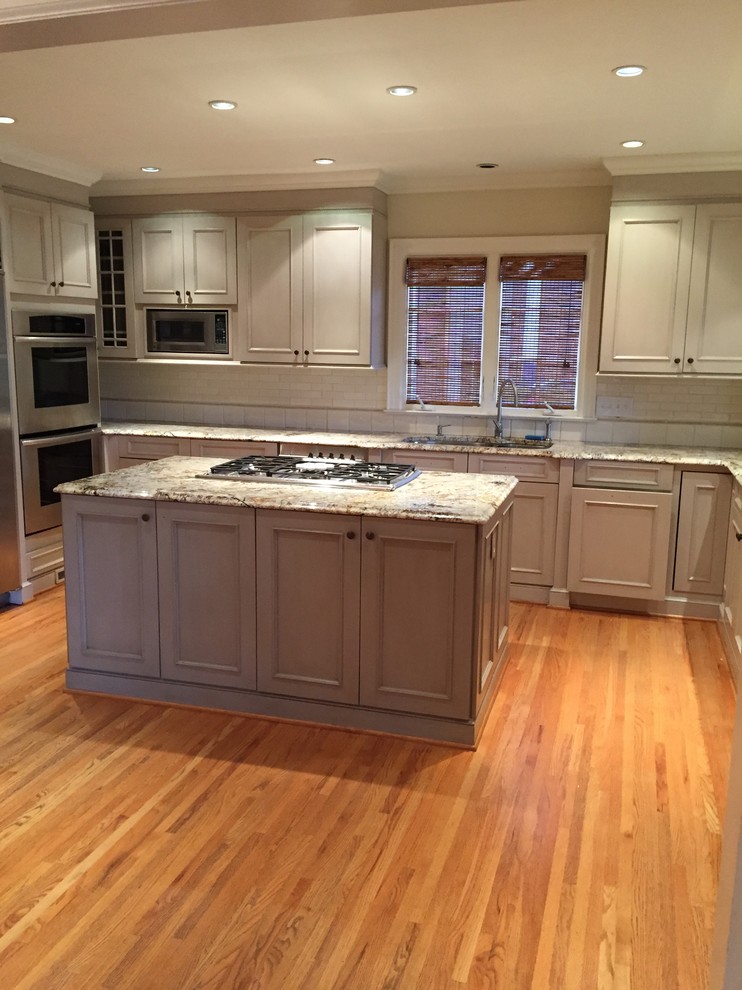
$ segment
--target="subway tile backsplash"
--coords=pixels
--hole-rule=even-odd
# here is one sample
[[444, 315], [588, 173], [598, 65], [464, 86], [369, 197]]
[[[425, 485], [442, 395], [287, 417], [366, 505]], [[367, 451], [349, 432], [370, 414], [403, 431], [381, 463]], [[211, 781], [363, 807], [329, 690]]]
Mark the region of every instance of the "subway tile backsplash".
[[[359, 432], [432, 433], [439, 423], [455, 422], [451, 432], [466, 434], [492, 433], [492, 420], [482, 417], [439, 416], [418, 412], [386, 412], [386, 369], [294, 368], [249, 365], [211, 366], [102, 361], [100, 366], [103, 415], [106, 420], [124, 420]], [[720, 379], [614, 377], [600, 376], [597, 381], [598, 419], [587, 421], [554, 420], [552, 431], [554, 438], [622, 444], [671, 444], [742, 449], [742, 380]], [[542, 431], [532, 420], [507, 420], [506, 427], [513, 434]]]

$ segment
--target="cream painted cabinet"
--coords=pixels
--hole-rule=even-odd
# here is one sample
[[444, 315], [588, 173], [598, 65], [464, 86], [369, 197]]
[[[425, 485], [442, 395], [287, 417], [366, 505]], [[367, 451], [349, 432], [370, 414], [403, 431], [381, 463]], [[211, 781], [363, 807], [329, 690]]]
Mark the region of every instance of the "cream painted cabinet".
[[672, 510], [672, 495], [666, 492], [576, 488], [572, 491], [568, 567], [568, 590], [572, 592], [650, 600], [657, 600], [665, 597]]
[[205, 457], [221, 457], [226, 460], [253, 455], [275, 456], [278, 452], [278, 446], [277, 442], [251, 441], [231, 441], [215, 439], [199, 439], [193, 438], [190, 442], [190, 456]]
[[303, 325], [303, 288], [302, 271], [303, 249], [303, 225], [301, 216], [269, 216], [240, 217], [237, 222], [237, 236], [239, 295], [238, 330], [235, 350], [241, 360], [256, 362], [300, 363], [304, 360]]
[[742, 374], [742, 280], [739, 275], [742, 258], [742, 204], [680, 205], [643, 204], [635, 206], [619, 205], [611, 211], [605, 285], [600, 370], [606, 372]]
[[383, 218], [369, 211], [330, 211], [294, 216], [245, 216], [238, 221], [238, 245], [240, 292], [239, 332], [236, 351], [245, 362], [377, 366], [383, 363], [386, 261], [386, 232]]
[[551, 458], [510, 457], [494, 454], [469, 454], [469, 472], [514, 476], [520, 480], [513, 497], [511, 580], [518, 584], [551, 587], [554, 582], [559, 480], [559, 461]]
[[265, 510], [257, 512], [257, 548], [258, 570], [257, 585], [258, 687], [260, 691], [301, 698], [357, 704], [359, 691], [361, 522], [358, 517], [318, 513]]
[[673, 588], [677, 592], [722, 596], [725, 559], [732, 481], [729, 475], [703, 472], [682, 471]]
[[104, 437], [105, 464], [107, 472], [175, 455], [188, 456], [191, 452], [191, 439], [181, 437], [157, 437], [118, 435]]
[[735, 677], [739, 685], [742, 671], [742, 486], [738, 482], [734, 487], [729, 521], [724, 589], [723, 623], [722, 630], [734, 668]]
[[514, 506], [510, 505], [485, 536], [480, 548], [480, 589], [476, 606], [482, 610], [481, 635], [478, 646], [475, 691], [475, 707], [478, 712], [493, 682], [498, 676], [508, 639], [511, 565], [511, 541], [514, 518]]
[[9, 291], [53, 298], [65, 298], [70, 297], [95, 299], [98, 294], [93, 213], [83, 208], [15, 195], [6, 194], [5, 199], [8, 224], [8, 246], [10, 262], [8, 277]]
[[475, 617], [476, 529], [472, 526], [388, 518], [364, 518], [362, 529], [362, 608], [360, 659], [360, 704], [373, 708], [451, 717], [460, 719], [473, 717], [472, 660], [475, 641]]
[[462, 452], [435, 450], [385, 449], [382, 453], [383, 463], [406, 464], [413, 464], [421, 470], [461, 472], [467, 472], [469, 455]]
[[166, 215], [132, 220], [135, 301], [142, 304], [171, 306], [196, 305], [224, 306], [237, 303], [236, 252], [236, 227], [234, 217], [195, 214], [191, 215]]
[[151, 678], [157, 678], [160, 672], [157, 551], [155, 502], [142, 500], [79, 496], [65, 496], [62, 501], [67, 610], [68, 655], [70, 668]]
[[95, 226], [100, 290], [98, 306], [98, 344], [100, 356], [108, 358], [136, 358], [137, 354], [134, 329], [132, 240], [130, 219], [95, 217]]
[[160, 613], [161, 671], [164, 680], [247, 689], [256, 687], [255, 513], [253, 509], [160, 502], [157, 506], [157, 542]]

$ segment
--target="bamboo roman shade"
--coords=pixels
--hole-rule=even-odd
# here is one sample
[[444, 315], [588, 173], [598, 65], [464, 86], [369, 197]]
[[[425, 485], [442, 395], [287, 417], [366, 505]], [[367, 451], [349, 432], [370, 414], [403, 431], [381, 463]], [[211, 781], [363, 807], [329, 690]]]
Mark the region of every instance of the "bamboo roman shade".
[[437, 257], [407, 258], [405, 274], [408, 296], [407, 351], [407, 402], [423, 401], [431, 404], [475, 406], [480, 403], [484, 296], [486, 257]]
[[584, 280], [586, 271], [586, 257], [582, 255], [523, 256], [503, 256], [500, 261], [501, 305], [498, 379], [511, 378], [517, 387], [520, 406], [539, 408], [547, 402], [555, 408], [574, 409], [576, 405], [577, 382]]

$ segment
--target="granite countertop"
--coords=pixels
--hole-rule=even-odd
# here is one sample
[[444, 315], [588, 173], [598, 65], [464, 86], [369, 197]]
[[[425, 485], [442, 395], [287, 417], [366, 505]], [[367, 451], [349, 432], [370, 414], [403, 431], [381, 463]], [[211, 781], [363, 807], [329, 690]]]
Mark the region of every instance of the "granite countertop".
[[302, 443], [314, 446], [353, 446], [365, 449], [408, 449], [412, 451], [427, 451], [434, 450], [492, 454], [496, 456], [521, 457], [544, 457], [581, 460], [587, 459], [667, 463], [680, 466], [688, 464], [726, 468], [742, 484], [742, 451], [722, 448], [605, 444], [555, 440], [552, 447], [545, 449], [494, 448], [489, 446], [479, 446], [438, 443], [427, 445], [404, 443], [404, 435], [339, 433], [293, 430], [273, 430], [243, 427], [134, 423], [105, 423], [102, 428], [105, 434], [159, 437], [176, 437], [200, 439], [247, 440]]
[[444, 472], [425, 472], [394, 491], [355, 490], [307, 485], [289, 485], [233, 481], [196, 477], [224, 459], [175, 456], [60, 485], [55, 490], [62, 494], [144, 499], [189, 503], [291, 510], [477, 524], [485, 524], [514, 490], [517, 482], [514, 477]]

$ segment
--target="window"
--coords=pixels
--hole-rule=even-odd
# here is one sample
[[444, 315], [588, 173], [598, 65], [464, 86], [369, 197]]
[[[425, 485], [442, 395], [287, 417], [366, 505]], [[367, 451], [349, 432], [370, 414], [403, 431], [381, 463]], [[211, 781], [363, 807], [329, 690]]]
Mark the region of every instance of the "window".
[[597, 361], [604, 239], [601, 235], [403, 240], [390, 242], [389, 409], [424, 407], [449, 413], [492, 415], [500, 381], [512, 379], [518, 393], [517, 416], [527, 418], [542, 415], [547, 404], [567, 416], [580, 417], [593, 414], [594, 391], [593, 376]]

